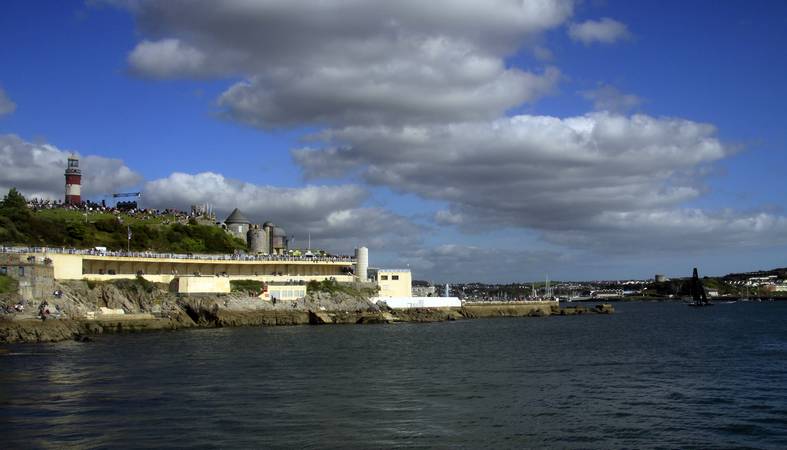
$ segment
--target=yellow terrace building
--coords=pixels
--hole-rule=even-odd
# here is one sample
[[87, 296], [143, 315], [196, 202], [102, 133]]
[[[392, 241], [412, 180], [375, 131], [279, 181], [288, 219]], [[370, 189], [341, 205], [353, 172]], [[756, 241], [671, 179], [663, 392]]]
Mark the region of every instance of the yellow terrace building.
[[16, 253], [25, 258], [32, 256], [39, 262], [46, 261], [53, 266], [55, 280], [93, 280], [97, 281], [141, 277], [153, 282], [170, 283], [174, 278], [192, 276], [218, 276], [230, 279], [248, 279], [266, 282], [319, 281], [331, 278], [341, 282], [352, 282], [355, 260], [348, 257], [296, 257], [274, 256], [259, 257], [227, 255], [189, 255], [142, 253], [101, 252], [93, 251], [37, 248], [31, 249], [12, 249], [4, 248], [4, 252]]

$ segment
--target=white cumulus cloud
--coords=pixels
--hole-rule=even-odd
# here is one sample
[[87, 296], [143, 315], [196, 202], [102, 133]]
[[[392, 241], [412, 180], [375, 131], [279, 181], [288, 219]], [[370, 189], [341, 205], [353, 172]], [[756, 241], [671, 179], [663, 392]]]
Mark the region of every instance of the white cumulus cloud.
[[305, 246], [309, 233], [315, 246], [337, 252], [349, 252], [360, 244], [380, 249], [416, 242], [421, 236], [421, 229], [406, 218], [380, 208], [363, 207], [363, 203], [369, 197], [367, 191], [358, 185], [312, 186], [292, 188], [258, 185], [228, 178], [214, 172], [205, 172], [196, 174], [174, 173], [167, 177], [147, 182], [144, 187], [145, 207], [189, 209], [190, 205], [210, 203], [217, 212], [219, 220], [223, 220], [236, 206], [254, 223], [271, 221], [285, 229], [289, 236], [295, 236], [300, 242], [296, 245]]
[[566, 21], [573, 11], [573, 1], [554, 0], [430, 1], [403, 0], [392, 2], [370, 2], [363, 0], [298, 1], [249, 1], [235, 0], [185, 2], [175, 0], [164, 2], [138, 1], [132, 8], [145, 39], [132, 50], [128, 59], [134, 73], [157, 78], [222, 76], [233, 75], [242, 78], [223, 93], [218, 102], [227, 117], [261, 128], [307, 124], [330, 125], [478, 119], [491, 119], [518, 105], [538, 99], [552, 91], [560, 79], [560, 71], [548, 66], [532, 72], [508, 67], [505, 58], [528, 43], [529, 39]]
[[603, 18], [599, 20], [588, 20], [584, 22], [570, 24], [568, 31], [569, 35], [573, 40], [581, 42], [586, 45], [597, 43], [610, 44], [621, 40], [630, 39], [632, 35], [625, 24], [610, 18]]
[[636, 108], [642, 104], [642, 99], [634, 94], [626, 94], [613, 86], [607, 85], [602, 85], [597, 88], [592, 90], [588, 90], [580, 92], [583, 98], [592, 102], [593, 106], [596, 111], [604, 111], [620, 113], [624, 113]]
[[[4, 162], [0, 167], [0, 190], [5, 191], [15, 186], [24, 196], [59, 200], [63, 198], [65, 181], [64, 174], [68, 157], [74, 153], [57, 148], [52, 144], [27, 142], [12, 134], [0, 135], [0, 158]], [[109, 194], [133, 186], [141, 181], [141, 176], [125, 165], [121, 160], [92, 155], [77, 155], [80, 159], [80, 167], [82, 171], [82, 196], [86, 197]]]
[[128, 58], [130, 66], [138, 73], [157, 78], [168, 78], [186, 75], [199, 75], [210, 70], [206, 63], [206, 56], [199, 50], [184, 44], [177, 39], [165, 39], [156, 42], [144, 41], [137, 45]]
[[[552, 65], [515, 67], [510, 56], [528, 50], [540, 61], [560, 61], [543, 46], [543, 34], [569, 22], [575, 2], [556, 0], [457, 0], [371, 2], [363, 0], [275, 0], [159, 1], [137, 0], [130, 5], [142, 37], [127, 59], [136, 74], [154, 78], [220, 78], [233, 80], [216, 100], [223, 117], [259, 128], [304, 127], [315, 130], [306, 147], [291, 152], [306, 177], [354, 179], [443, 203], [433, 215], [434, 222], [467, 230], [486, 227], [534, 230], [550, 243], [611, 253], [613, 248], [637, 249], [647, 235], [693, 239], [732, 245], [731, 235], [742, 245], [781, 236], [781, 216], [686, 209], [685, 205], [706, 191], [702, 175], [708, 167], [731, 153], [712, 125], [681, 118], [623, 114], [640, 107], [642, 99], [607, 85], [580, 93], [594, 105], [595, 112], [564, 118], [536, 115], [508, 115], [558, 88], [564, 75]], [[145, 185], [153, 202], [163, 205], [207, 202], [240, 208], [262, 220], [270, 219], [329, 240], [355, 234], [388, 248], [408, 248], [414, 242], [402, 238], [422, 231], [408, 219], [381, 208], [365, 207], [366, 191], [354, 184], [283, 189], [252, 185], [209, 173], [193, 175], [177, 174]], [[585, 45], [613, 43], [633, 38], [626, 24], [610, 18], [567, 24], [570, 38]]]
[[11, 114], [16, 110], [16, 105], [8, 96], [4, 90], [0, 87], [0, 117], [4, 115]]

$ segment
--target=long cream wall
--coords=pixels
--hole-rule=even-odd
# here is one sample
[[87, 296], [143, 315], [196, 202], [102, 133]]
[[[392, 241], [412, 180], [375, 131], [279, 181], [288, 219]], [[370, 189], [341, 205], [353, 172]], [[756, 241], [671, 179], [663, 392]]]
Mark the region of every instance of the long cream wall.
[[229, 293], [231, 289], [229, 279], [224, 277], [191, 277], [186, 276], [178, 278], [178, 293], [183, 293], [187, 294], [192, 293]]
[[[225, 275], [231, 279], [253, 279], [261, 281], [300, 280], [307, 281], [334, 278], [338, 281], [349, 282], [353, 279], [352, 275], [342, 272], [342, 268], [352, 267], [353, 261], [340, 262], [310, 261], [250, 261], [228, 260], [208, 260], [161, 258], [124, 257], [91, 255], [80, 255], [49, 253], [30, 253], [38, 258], [49, 257], [52, 261], [55, 279], [70, 280], [88, 279], [95, 280], [107, 280], [125, 278], [134, 278], [139, 271], [150, 281], [167, 283], [179, 275]], [[107, 274], [110, 270], [115, 271], [113, 275]]]
[[82, 255], [56, 254], [36, 254], [37, 257], [47, 257], [52, 260], [52, 263], [54, 271], [54, 279], [83, 279], [82, 268]]
[[[251, 280], [263, 282], [300, 281], [308, 282], [313, 280], [318, 281], [326, 280], [327, 276], [299, 276], [293, 275], [271, 276], [260, 276], [236, 275], [227, 277], [230, 280]], [[128, 274], [104, 275], [92, 274], [85, 274], [78, 278], [71, 278], [73, 279], [99, 281], [107, 281], [121, 279], [131, 279], [136, 278], [136, 275]], [[176, 275], [158, 275], [144, 274], [143, 278], [149, 281], [159, 283], [169, 283], [180, 276]], [[352, 275], [331, 275], [330, 278], [334, 278], [336, 281], [349, 283], [354, 281]]]

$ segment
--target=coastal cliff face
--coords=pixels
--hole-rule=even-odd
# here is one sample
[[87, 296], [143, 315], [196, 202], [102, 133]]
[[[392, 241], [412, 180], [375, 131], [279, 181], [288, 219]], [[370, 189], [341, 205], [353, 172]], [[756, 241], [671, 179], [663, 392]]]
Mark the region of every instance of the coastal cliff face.
[[[274, 303], [240, 292], [228, 294], [183, 296], [169, 292], [167, 285], [151, 283], [143, 280], [119, 280], [121, 281], [95, 283], [83, 281], [57, 282], [55, 288], [63, 292], [61, 296], [47, 299], [50, 314], [47, 320], [38, 319], [38, 304], [28, 304], [24, 311], [0, 315], [0, 343], [25, 342], [50, 342], [73, 339], [88, 340], [89, 336], [106, 333], [170, 330], [197, 327], [217, 327], [343, 324], [371, 324], [405, 322], [429, 322], [491, 317], [512, 317], [578, 314], [592, 312], [611, 313], [611, 307], [590, 310], [582, 307], [561, 309], [549, 304], [469, 304], [461, 308], [431, 308], [395, 310], [373, 304], [365, 297], [339, 292], [314, 292], [296, 301], [281, 301]], [[19, 297], [7, 296], [0, 299], [3, 307], [11, 306]], [[59, 307], [59, 319], [54, 318]]]

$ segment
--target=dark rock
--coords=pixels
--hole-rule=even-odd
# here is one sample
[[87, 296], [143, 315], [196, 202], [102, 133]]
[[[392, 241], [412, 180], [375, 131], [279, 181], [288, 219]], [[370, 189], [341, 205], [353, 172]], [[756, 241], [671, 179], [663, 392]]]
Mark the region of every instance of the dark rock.
[[594, 309], [597, 313], [604, 314], [610, 314], [614, 313], [614, 307], [610, 304], [606, 303], [608, 304], [601, 304], [595, 305]]

